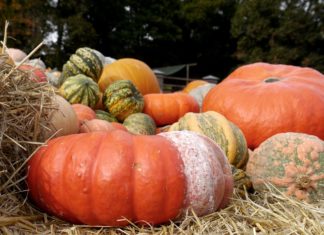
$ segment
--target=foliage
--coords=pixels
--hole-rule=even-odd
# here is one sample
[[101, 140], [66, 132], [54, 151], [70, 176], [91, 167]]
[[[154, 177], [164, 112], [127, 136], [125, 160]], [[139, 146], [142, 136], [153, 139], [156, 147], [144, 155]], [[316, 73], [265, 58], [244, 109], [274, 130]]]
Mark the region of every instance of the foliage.
[[237, 49], [235, 54], [238, 59], [245, 63], [250, 63], [258, 61], [264, 61], [274, 63], [292, 64], [311, 67], [324, 71], [324, 54], [323, 44], [324, 40], [323, 36], [324, 30], [323, 25], [324, 13], [323, 2], [318, 0], [303, 0], [299, 1], [281, 0], [251, 1], [244, 0], [238, 6], [236, 13], [232, 20], [232, 34], [237, 40]]
[[[119, 59], [123, 57], [133, 57], [144, 61], [151, 67], [157, 67], [188, 63], [198, 63], [190, 70], [194, 77], [199, 77], [210, 74], [223, 78], [239, 65], [259, 61], [290, 64], [301, 66], [310, 66], [324, 72], [323, 25], [324, 16], [323, 0], [302, 0], [298, 1], [278, 0], [251, 1], [247, 0], [183, 0], [149, 1], [123, 0], [119, 1], [107, 0], [92, 1], [88, 0], [49, 0], [45, 1], [3, 0], [0, 4], [0, 26], [4, 25], [5, 19], [10, 21], [8, 46], [22, 49], [29, 52], [45, 38], [47, 43], [37, 55], [42, 57], [48, 66], [61, 70], [62, 66], [77, 48], [87, 46], [98, 50], [105, 55]], [[55, 35], [55, 40], [48, 40]]]

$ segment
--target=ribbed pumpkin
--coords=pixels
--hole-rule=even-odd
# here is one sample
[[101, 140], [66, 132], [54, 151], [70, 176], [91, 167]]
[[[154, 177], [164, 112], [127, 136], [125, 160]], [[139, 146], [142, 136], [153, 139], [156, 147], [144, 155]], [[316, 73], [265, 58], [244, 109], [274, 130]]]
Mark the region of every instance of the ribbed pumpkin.
[[103, 65], [100, 59], [97, 54], [93, 51], [93, 49], [86, 47], [82, 47], [77, 49], [75, 53], [71, 55], [68, 61], [63, 65], [62, 72], [60, 79], [60, 84], [61, 84], [69, 77], [80, 74], [83, 74], [87, 76], [92, 78], [94, 81], [98, 81], [98, 80], [101, 75], [103, 69]]
[[324, 139], [324, 97], [324, 75], [313, 69], [287, 65], [279, 65], [264, 63], [255, 63], [239, 67], [224, 80], [209, 91], [204, 100], [202, 111], [208, 111], [212, 110], [220, 113], [238, 126], [243, 132], [247, 140], [248, 145], [252, 150], [265, 140], [275, 134], [285, 132], [300, 132], [318, 136], [319, 138]]
[[80, 128], [80, 133], [95, 132], [101, 131], [106, 132], [107, 132], [118, 129], [121, 130], [127, 131], [126, 127], [125, 127], [122, 125], [115, 125], [120, 123], [111, 122], [105, 121], [107, 120], [95, 119], [90, 119], [92, 120], [87, 120], [83, 122]]
[[254, 188], [259, 191], [265, 188], [265, 183], [270, 183], [283, 191], [286, 195], [294, 197], [301, 200], [305, 200], [310, 202], [324, 199], [324, 142], [315, 136], [301, 133], [291, 133], [287, 132], [274, 135], [263, 142], [258, 148], [254, 150], [247, 165], [247, 173], [251, 178]]
[[98, 83], [100, 88], [100, 90], [104, 92], [107, 87], [115, 81], [120, 80], [129, 80], [133, 82], [133, 83], [140, 92], [143, 95], [151, 93], [160, 93], [160, 87], [157, 79], [155, 75], [149, 66], [143, 62], [137, 59], [129, 58], [123, 58], [105, 66], [102, 74]]
[[250, 178], [246, 173], [244, 170], [236, 168], [235, 166], [231, 165], [232, 173], [234, 181], [234, 187], [242, 198], [243, 196], [244, 198], [246, 190], [248, 192], [253, 192], [253, 187], [252, 182]]
[[124, 120], [123, 124], [127, 129], [130, 133], [137, 134], [148, 135], [152, 135], [156, 134], [156, 125], [153, 119], [148, 115], [144, 113], [135, 113], [130, 115]]
[[118, 80], [111, 84], [105, 91], [102, 98], [104, 107], [115, 117], [116, 117], [118, 121], [122, 121], [131, 114], [135, 113], [142, 112], [144, 105], [144, 100], [141, 94], [130, 80]]
[[96, 105], [99, 99], [100, 93], [99, 89], [98, 84], [94, 82], [91, 78], [82, 74], [78, 74], [80, 75], [73, 76], [66, 79], [64, 83], [60, 86], [59, 92], [64, 98], [72, 104], [78, 103], [86, 105], [92, 108]]
[[168, 131], [173, 131], [188, 130], [196, 132], [204, 135], [210, 138], [218, 144], [223, 150], [228, 158], [230, 163], [238, 168], [244, 168], [248, 160], [248, 150], [245, 138], [243, 134], [239, 128], [234, 124], [228, 120], [222, 115], [218, 113], [213, 111], [201, 113], [194, 113], [190, 112], [186, 114], [182, 117], [177, 122], [173, 124], [169, 127]]
[[116, 118], [111, 114], [108, 112], [101, 110], [96, 110], [95, 113], [97, 119], [105, 120], [109, 122], [118, 122], [117, 118]]
[[172, 93], [150, 94], [144, 95], [144, 107], [143, 112], [151, 116], [154, 120], [157, 126], [162, 126], [172, 124], [177, 121], [182, 116], [189, 112], [199, 112], [199, 106], [196, 100], [191, 96], [185, 93], [181, 92]]
[[203, 80], [196, 80], [189, 82], [183, 89], [182, 91], [186, 93], [188, 93], [193, 89], [198, 87], [202, 85], [208, 84], [208, 82]]
[[176, 132], [163, 133], [167, 135], [133, 135], [125, 131], [116, 130], [109, 132], [96, 132], [65, 136], [51, 140], [34, 154], [28, 163], [28, 169], [27, 181], [29, 188], [29, 196], [39, 208], [62, 219], [73, 223], [80, 224], [119, 226], [127, 225], [130, 221], [142, 224], [157, 224], [180, 218], [187, 213], [188, 209], [193, 209], [198, 216], [213, 212], [227, 205], [233, 192], [233, 180], [230, 167], [221, 149], [213, 142], [207, 138], [195, 133]]

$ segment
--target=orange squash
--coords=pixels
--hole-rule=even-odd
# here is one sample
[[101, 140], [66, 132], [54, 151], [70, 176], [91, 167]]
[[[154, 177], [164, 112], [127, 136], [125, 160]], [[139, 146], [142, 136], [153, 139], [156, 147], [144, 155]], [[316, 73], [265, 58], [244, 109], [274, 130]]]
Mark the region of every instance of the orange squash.
[[144, 95], [144, 108], [143, 112], [147, 114], [153, 118], [157, 126], [161, 126], [165, 125], [172, 124], [187, 113], [190, 112], [199, 112], [200, 108], [198, 103], [193, 97], [186, 93], [180, 92], [176, 92], [174, 93], [150, 94]]
[[123, 58], [106, 65], [100, 78], [98, 83], [101, 91], [104, 92], [107, 87], [115, 81], [120, 80], [130, 80], [136, 87], [140, 92], [143, 95], [151, 93], [161, 93], [159, 83], [155, 75], [149, 66], [143, 62], [139, 60], [131, 58]]

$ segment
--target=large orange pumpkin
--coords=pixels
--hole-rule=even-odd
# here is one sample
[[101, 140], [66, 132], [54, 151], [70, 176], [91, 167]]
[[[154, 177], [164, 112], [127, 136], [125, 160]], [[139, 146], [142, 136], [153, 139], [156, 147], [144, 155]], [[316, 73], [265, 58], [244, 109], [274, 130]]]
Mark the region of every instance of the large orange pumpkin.
[[140, 92], [143, 95], [151, 93], [160, 93], [160, 87], [157, 79], [155, 75], [149, 66], [143, 62], [139, 60], [131, 58], [123, 58], [105, 66], [101, 76], [98, 83], [101, 91], [104, 92], [106, 88], [116, 80], [130, 80], [136, 87]]
[[210, 139], [192, 132], [173, 132], [163, 133], [168, 136], [152, 135], [133, 135], [125, 131], [116, 130], [109, 132], [95, 132], [65, 136], [51, 140], [32, 157], [28, 164], [29, 171], [27, 178], [30, 196], [37, 206], [47, 212], [70, 222], [97, 225], [105, 225], [118, 226], [127, 225], [129, 221], [155, 224], [167, 222], [173, 219], [181, 219], [191, 207], [199, 215], [210, 213], [227, 205], [232, 194], [233, 188], [233, 180], [229, 164], [222, 150]]
[[182, 116], [189, 112], [199, 112], [200, 108], [198, 103], [193, 97], [186, 93], [180, 92], [171, 93], [151, 94], [144, 95], [144, 107], [143, 112], [147, 114], [153, 118], [157, 126], [161, 126], [165, 125], [172, 124], [177, 121]]
[[246, 137], [249, 148], [253, 149], [266, 139], [278, 133], [285, 132], [300, 132], [315, 135], [324, 140], [324, 75], [313, 69], [287, 65], [279, 65], [264, 63], [255, 63], [238, 68], [219, 84], [210, 90], [203, 101], [202, 111], [212, 110], [222, 114], [228, 119], [234, 123], [242, 130]]

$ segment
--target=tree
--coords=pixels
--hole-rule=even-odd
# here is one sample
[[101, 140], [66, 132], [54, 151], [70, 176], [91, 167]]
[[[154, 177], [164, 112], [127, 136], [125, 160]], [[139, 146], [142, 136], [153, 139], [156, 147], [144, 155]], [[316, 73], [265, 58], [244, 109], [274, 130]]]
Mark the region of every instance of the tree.
[[301, 0], [297, 1], [285, 0], [272, 0], [256, 1], [242, 0], [239, 4], [236, 12], [232, 20], [232, 28], [231, 30], [233, 37], [237, 39], [237, 49], [235, 56], [243, 63], [250, 63], [258, 61], [263, 61], [273, 63], [293, 64], [299, 66], [307, 66], [315, 68], [323, 72], [324, 68], [324, 35], [323, 20], [324, 14], [323, 1], [319, 0]]
[[236, 3], [238, 1], [232, 0], [189, 0], [183, 1], [182, 8], [182, 20], [184, 35], [184, 45], [182, 53], [183, 58], [188, 58], [186, 62], [198, 62], [196, 69], [197, 75], [203, 75], [212, 74], [221, 77], [225, 76], [235, 62], [232, 57], [235, 49], [235, 43], [230, 36], [231, 19], [235, 11]]

